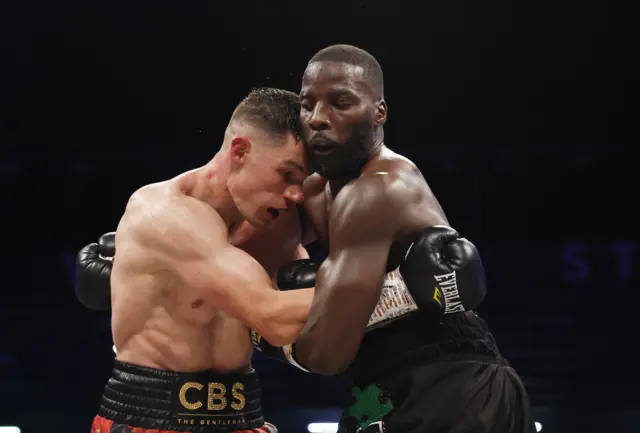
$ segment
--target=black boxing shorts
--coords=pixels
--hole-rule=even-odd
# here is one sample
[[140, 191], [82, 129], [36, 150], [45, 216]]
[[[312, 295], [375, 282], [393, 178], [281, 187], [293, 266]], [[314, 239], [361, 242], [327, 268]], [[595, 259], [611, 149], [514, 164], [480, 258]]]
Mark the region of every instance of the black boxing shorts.
[[219, 373], [210, 372], [180, 373], [149, 368], [125, 363], [115, 360], [114, 369], [103, 394], [99, 411], [93, 422], [91, 433], [159, 433], [180, 432], [203, 433], [253, 432], [273, 433], [278, 431], [272, 425], [264, 422], [260, 399], [261, 391], [257, 375], [253, 369], [245, 372]]
[[518, 375], [503, 358], [470, 354], [457, 354], [443, 357], [430, 363], [418, 363], [406, 366], [369, 383], [358, 383], [352, 390], [352, 403], [343, 413], [338, 433], [422, 433], [427, 432], [450, 433], [536, 433], [535, 425], [531, 414], [527, 393]]

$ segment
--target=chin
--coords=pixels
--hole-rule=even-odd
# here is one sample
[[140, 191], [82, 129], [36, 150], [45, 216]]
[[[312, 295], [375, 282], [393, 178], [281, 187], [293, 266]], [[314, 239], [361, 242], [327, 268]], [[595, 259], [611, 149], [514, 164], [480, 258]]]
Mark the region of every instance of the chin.
[[333, 169], [324, 167], [316, 171], [323, 177], [329, 180], [338, 181], [350, 181], [359, 177], [361, 173], [361, 171], [357, 169], [348, 170], [343, 168], [337, 169]]
[[344, 160], [339, 163], [324, 163], [318, 162], [313, 167], [315, 172], [319, 173], [323, 177], [329, 180], [342, 181], [350, 181], [359, 177], [364, 167], [369, 160], [365, 158], [355, 158], [353, 157], [348, 159]]
[[246, 221], [255, 228], [262, 228], [268, 225], [268, 222], [260, 218], [259, 218], [254, 214], [253, 213], [250, 217], [248, 216], [245, 217]]
[[260, 229], [265, 227], [266, 225], [266, 223], [262, 221], [258, 220], [248, 220], [249, 224], [253, 227], [257, 229]]
[[237, 208], [244, 221], [255, 227], [259, 227], [264, 224], [258, 217], [257, 210], [247, 202], [239, 200], [235, 201]]

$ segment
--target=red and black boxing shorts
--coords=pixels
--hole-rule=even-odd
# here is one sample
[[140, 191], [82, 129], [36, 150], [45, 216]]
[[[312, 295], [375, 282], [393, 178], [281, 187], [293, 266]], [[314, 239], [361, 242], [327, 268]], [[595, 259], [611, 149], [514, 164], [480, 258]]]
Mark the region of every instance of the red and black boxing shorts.
[[250, 432], [259, 433], [278, 433], [271, 424], [265, 423], [261, 405], [261, 390], [257, 375], [253, 369], [222, 374], [212, 372], [180, 373], [149, 368], [125, 363], [115, 360], [114, 369], [103, 394], [99, 411], [93, 422], [91, 433], [164, 433], [175, 432], [208, 433]]

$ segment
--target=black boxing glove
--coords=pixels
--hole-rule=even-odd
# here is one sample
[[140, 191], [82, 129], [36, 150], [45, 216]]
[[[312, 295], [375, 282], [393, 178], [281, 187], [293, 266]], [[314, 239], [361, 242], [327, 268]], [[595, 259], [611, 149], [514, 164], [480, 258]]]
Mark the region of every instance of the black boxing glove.
[[454, 229], [446, 226], [435, 226], [424, 230], [412, 245], [399, 269], [409, 292], [413, 298], [420, 311], [436, 317], [475, 309], [481, 304], [486, 295], [485, 271], [476, 247], [466, 239], [461, 237]]
[[301, 259], [284, 264], [280, 269], [277, 276], [277, 285], [280, 290], [293, 290], [305, 288], [311, 288], [315, 286], [316, 276], [320, 265], [321, 264], [310, 259]]
[[[280, 268], [277, 278], [277, 283], [280, 290], [294, 290], [314, 287], [320, 263], [314, 261], [310, 259], [303, 259], [287, 263]], [[296, 361], [294, 356], [295, 348], [295, 344], [289, 344], [282, 347], [277, 347], [272, 345], [268, 342], [255, 330], [251, 330], [251, 336], [254, 347], [265, 356], [274, 359], [290, 364], [306, 372], [310, 372]]]
[[111, 306], [110, 287], [110, 279], [115, 253], [115, 232], [110, 232], [101, 236], [98, 243], [91, 243], [82, 248], [77, 255], [76, 260], [76, 276], [75, 293], [78, 300], [86, 307], [93, 310], [104, 311], [110, 310]]

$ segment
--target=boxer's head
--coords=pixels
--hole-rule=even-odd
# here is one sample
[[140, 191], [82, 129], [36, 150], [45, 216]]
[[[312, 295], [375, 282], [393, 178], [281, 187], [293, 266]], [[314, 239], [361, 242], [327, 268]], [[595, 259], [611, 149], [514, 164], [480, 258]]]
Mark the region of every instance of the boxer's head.
[[298, 95], [284, 90], [269, 88], [261, 88], [253, 91], [238, 105], [227, 128], [223, 147], [227, 149], [231, 167], [227, 183], [228, 190], [240, 213], [252, 224], [260, 226], [274, 219], [281, 210], [286, 209], [291, 202], [300, 202], [302, 198], [301, 184], [309, 172], [301, 139], [299, 116], [300, 109]]
[[383, 73], [380, 66], [374, 57], [365, 51], [349, 45], [335, 45], [321, 50], [310, 60], [304, 73], [300, 95], [302, 127], [312, 168], [323, 176], [334, 180], [348, 180], [357, 177], [370, 157], [372, 152], [383, 141], [383, 128], [387, 115], [387, 108], [384, 98]]

